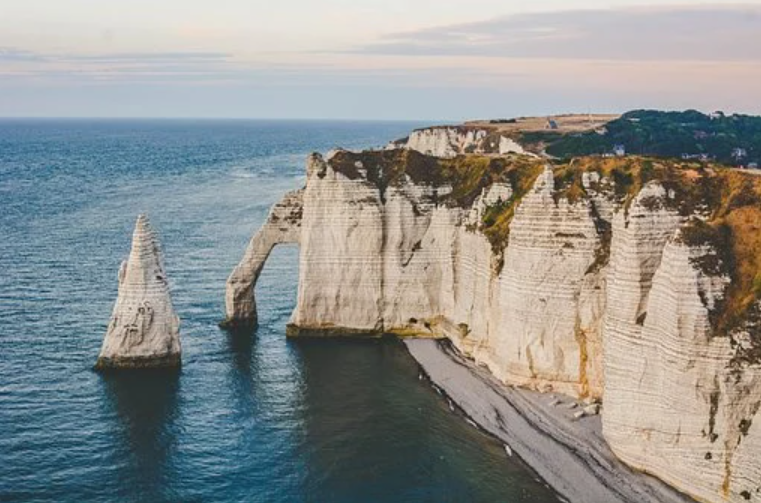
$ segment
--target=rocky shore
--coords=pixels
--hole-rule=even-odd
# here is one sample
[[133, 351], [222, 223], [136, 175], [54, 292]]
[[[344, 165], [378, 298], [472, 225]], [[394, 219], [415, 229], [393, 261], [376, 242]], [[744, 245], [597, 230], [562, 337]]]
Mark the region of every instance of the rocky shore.
[[684, 503], [693, 501], [653, 477], [631, 470], [618, 460], [603, 439], [600, 416], [595, 414], [579, 416], [584, 412], [585, 404], [562, 395], [540, 393], [506, 386], [499, 382], [487, 371], [460, 355], [447, 340], [405, 339], [406, 346], [433, 384], [458, 406], [478, 426], [505, 443], [507, 451], [521, 458], [545, 481], [564, 498], [574, 502], [597, 503]]

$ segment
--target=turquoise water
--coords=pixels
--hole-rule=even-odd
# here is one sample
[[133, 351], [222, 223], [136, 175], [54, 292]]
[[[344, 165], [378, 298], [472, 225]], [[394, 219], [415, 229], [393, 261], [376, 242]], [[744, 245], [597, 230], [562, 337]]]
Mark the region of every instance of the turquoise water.
[[[258, 283], [259, 330], [252, 334], [229, 334], [216, 328], [223, 311], [224, 282], [250, 237], [280, 195], [303, 184], [303, 162], [308, 151], [383, 145], [389, 139], [405, 136], [416, 124], [400, 123], [208, 121], [23, 121], [0, 122], [0, 501], [179, 501], [334, 502], [465, 501], [546, 502], [557, 500], [517, 459], [507, 457], [502, 446], [468, 425], [419, 376], [417, 366], [400, 343], [392, 339], [324, 341], [286, 340], [283, 329], [295, 303], [298, 275], [296, 247], [276, 248]], [[152, 373], [104, 376], [91, 372], [116, 295], [118, 266], [129, 250], [132, 226], [139, 211], [148, 213], [161, 237], [176, 308], [182, 320], [183, 368], [179, 374]]]

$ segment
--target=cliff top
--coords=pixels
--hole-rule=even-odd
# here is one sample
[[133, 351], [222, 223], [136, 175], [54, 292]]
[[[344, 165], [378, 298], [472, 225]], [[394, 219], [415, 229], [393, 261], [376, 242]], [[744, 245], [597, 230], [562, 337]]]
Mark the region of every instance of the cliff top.
[[527, 191], [544, 166], [544, 161], [526, 156], [512, 155], [502, 156], [463, 155], [449, 159], [430, 156], [411, 150], [396, 149], [392, 150], [353, 152], [341, 150], [336, 151], [328, 161], [332, 168], [350, 179], [365, 179], [375, 184], [384, 192], [387, 187], [401, 185], [409, 178], [413, 183], [441, 187], [452, 187], [452, 193], [442, 197], [441, 202], [452, 206], [469, 207], [481, 193], [483, 189], [495, 183], [509, 183], [515, 186], [524, 186]]
[[612, 121], [620, 118], [621, 114], [565, 114], [541, 117], [522, 117], [510, 119], [480, 120], [464, 122], [465, 127], [481, 129], [489, 129], [504, 133], [552, 131], [559, 133], [575, 133], [593, 131], [602, 127]]

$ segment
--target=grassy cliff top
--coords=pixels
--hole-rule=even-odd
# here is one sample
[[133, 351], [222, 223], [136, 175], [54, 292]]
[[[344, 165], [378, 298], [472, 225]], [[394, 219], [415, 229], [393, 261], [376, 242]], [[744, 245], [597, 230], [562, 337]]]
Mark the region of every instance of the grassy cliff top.
[[443, 129], [454, 129], [462, 132], [483, 130], [496, 132], [505, 134], [509, 136], [519, 132], [538, 132], [547, 130], [551, 121], [557, 133], [576, 133], [592, 131], [622, 116], [618, 114], [562, 114], [560, 115], [533, 117], [520, 117], [508, 119], [478, 120], [469, 121], [458, 125], [443, 125], [417, 129], [416, 131]]
[[464, 155], [450, 159], [446, 159], [429, 156], [410, 150], [391, 150], [357, 152], [339, 151], [328, 161], [332, 168], [351, 179], [366, 179], [380, 188], [383, 194], [388, 186], [397, 186], [403, 183], [408, 177], [413, 183], [441, 187], [452, 187], [452, 193], [443, 197], [442, 202], [451, 206], [470, 207], [483, 190], [494, 183], [509, 183], [515, 187], [520, 186], [528, 190], [536, 177], [531, 174], [540, 172], [544, 165], [544, 161], [524, 156], [500, 156]]

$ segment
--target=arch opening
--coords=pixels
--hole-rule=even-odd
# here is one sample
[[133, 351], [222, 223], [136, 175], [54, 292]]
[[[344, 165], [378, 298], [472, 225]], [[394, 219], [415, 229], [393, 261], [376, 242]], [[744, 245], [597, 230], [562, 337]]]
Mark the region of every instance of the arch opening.
[[281, 200], [272, 207], [264, 224], [251, 239], [241, 260], [227, 280], [225, 301], [226, 309], [226, 318], [220, 325], [224, 328], [255, 328], [258, 323], [255, 294], [255, 287], [262, 270], [274, 247], [281, 244], [299, 244], [303, 211], [303, 188], [286, 194]]

